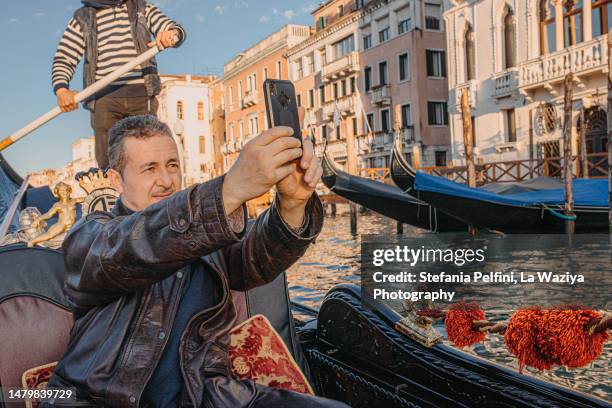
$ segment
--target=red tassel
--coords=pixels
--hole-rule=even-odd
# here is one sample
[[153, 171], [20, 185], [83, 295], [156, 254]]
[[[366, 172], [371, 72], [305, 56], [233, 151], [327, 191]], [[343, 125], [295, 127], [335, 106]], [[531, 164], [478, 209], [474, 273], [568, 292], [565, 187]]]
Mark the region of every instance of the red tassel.
[[509, 323], [504, 336], [507, 347], [518, 358], [520, 372], [526, 364], [539, 370], [548, 370], [554, 365], [564, 365], [572, 368], [585, 366], [596, 358], [602, 353], [604, 344], [608, 338], [607, 332], [589, 334], [585, 327], [592, 319], [601, 317], [600, 313], [585, 309], [549, 309], [545, 310], [537, 309], [521, 309], [514, 314]]
[[513, 315], [509, 322], [504, 335], [505, 342], [510, 352], [518, 358], [520, 373], [526, 365], [534, 367], [540, 370], [549, 369], [551, 364], [546, 357], [541, 354], [536, 341], [543, 313], [541, 309], [537, 308], [520, 309]]
[[486, 338], [486, 333], [474, 330], [472, 326], [474, 320], [485, 320], [485, 313], [476, 302], [467, 303], [461, 302], [451, 306], [446, 315], [445, 322], [447, 334], [450, 341], [454, 343], [457, 347], [464, 347], [481, 342]]

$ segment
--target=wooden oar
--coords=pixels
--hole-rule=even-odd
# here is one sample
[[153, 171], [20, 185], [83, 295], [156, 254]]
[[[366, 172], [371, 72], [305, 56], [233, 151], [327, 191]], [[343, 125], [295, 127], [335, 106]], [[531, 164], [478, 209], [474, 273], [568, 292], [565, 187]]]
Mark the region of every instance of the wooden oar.
[[[75, 97], [76, 102], [79, 103], [101, 90], [125, 74], [129, 72], [137, 66], [150, 59], [161, 51], [156, 45], [131, 61], [125, 64], [105, 77], [97, 81], [85, 89], [78, 93]], [[50, 121], [62, 113], [60, 108], [56, 106], [45, 114], [39, 117], [21, 129], [0, 141], [0, 151], [1, 151], [41, 126]]]

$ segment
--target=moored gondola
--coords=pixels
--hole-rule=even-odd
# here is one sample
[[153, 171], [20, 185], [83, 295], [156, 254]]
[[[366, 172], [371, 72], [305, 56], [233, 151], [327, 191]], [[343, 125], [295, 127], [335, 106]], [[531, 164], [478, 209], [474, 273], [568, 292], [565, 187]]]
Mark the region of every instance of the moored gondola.
[[323, 183], [333, 192], [349, 200], [395, 220], [434, 232], [467, 231], [467, 225], [459, 220], [449, 216], [403, 192], [396, 187], [372, 180], [350, 174], [338, 169], [325, 152], [323, 158]]
[[[546, 182], [542, 190], [526, 183], [525, 188], [519, 188], [500, 194], [489, 191], [485, 188], [471, 188], [441, 177], [430, 175], [416, 171], [394, 150], [391, 165], [391, 176], [395, 183], [403, 190], [434, 207], [475, 227], [508, 233], [563, 233], [565, 228], [564, 203], [564, 188], [546, 188]], [[608, 231], [608, 215], [609, 211], [607, 181], [602, 179], [575, 179], [574, 184], [574, 197], [575, 231], [581, 233]]]

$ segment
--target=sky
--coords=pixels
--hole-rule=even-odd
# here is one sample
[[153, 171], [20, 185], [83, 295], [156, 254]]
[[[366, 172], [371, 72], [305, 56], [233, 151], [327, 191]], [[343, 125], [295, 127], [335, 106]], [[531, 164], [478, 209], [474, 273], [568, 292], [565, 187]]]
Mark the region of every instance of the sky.
[[[237, 54], [287, 24], [313, 25], [310, 12], [319, 4], [318, 0], [152, 0], [167, 15], [181, 24], [187, 30], [187, 41], [179, 48], [165, 51], [157, 57], [161, 74], [222, 74], [224, 64]], [[51, 63], [59, 40], [71, 16], [80, 5], [80, 0], [23, 0], [4, 2], [0, 20], [0, 79], [0, 138], [3, 139], [54, 107], [57, 102], [50, 81]], [[71, 145], [75, 140], [93, 135], [89, 112], [80, 107], [77, 111], [63, 114], [1, 152], [21, 176], [46, 168], [57, 168], [71, 160]], [[77, 90], [82, 88], [82, 67], [80, 63], [70, 88]]]

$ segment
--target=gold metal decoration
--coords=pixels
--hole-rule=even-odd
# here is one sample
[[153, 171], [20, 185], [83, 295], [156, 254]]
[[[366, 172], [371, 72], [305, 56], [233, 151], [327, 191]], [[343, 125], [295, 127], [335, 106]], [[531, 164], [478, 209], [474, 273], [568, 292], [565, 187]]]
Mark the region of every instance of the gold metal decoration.
[[53, 195], [60, 200], [54, 204], [49, 211], [32, 222], [32, 227], [39, 227], [42, 222], [48, 220], [57, 214], [59, 220], [46, 231], [27, 242], [27, 246], [31, 247], [39, 243], [47, 241], [65, 234], [76, 221], [77, 210], [76, 206], [85, 199], [81, 198], [71, 199], [72, 190], [71, 186], [63, 182], [59, 182], [53, 189]]
[[79, 186], [88, 194], [81, 206], [83, 216], [96, 211], [112, 211], [119, 194], [112, 186], [110, 181], [106, 174], [101, 169], [90, 169], [90, 172], [78, 173], [75, 177], [79, 183]]
[[429, 348], [433, 346], [440, 341], [442, 338], [441, 334], [433, 328], [433, 323], [435, 320], [431, 318], [418, 316], [414, 313], [410, 313], [408, 316], [398, 321], [395, 325], [395, 329], [397, 330], [411, 339]]

